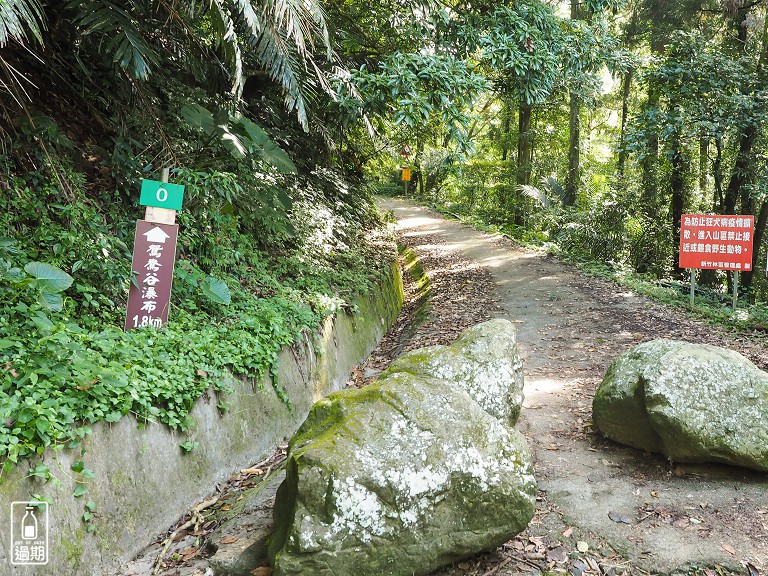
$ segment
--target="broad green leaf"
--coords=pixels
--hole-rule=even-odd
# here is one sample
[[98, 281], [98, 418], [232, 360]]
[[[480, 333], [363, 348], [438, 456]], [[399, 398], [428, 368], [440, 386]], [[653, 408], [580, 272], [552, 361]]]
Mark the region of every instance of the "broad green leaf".
[[94, 479], [96, 477], [96, 473], [91, 469], [87, 468], [84, 468], [80, 473], [82, 477], [90, 479]]
[[195, 103], [183, 106], [180, 111], [181, 117], [190, 127], [202, 129], [207, 134], [213, 134], [216, 130], [217, 126], [212, 113], [205, 108]]
[[84, 484], [78, 483], [75, 488], [73, 493], [74, 497], [78, 498], [83, 496], [88, 493], [88, 489]]
[[218, 127], [221, 132], [221, 138], [225, 148], [237, 159], [241, 159], [246, 157], [247, 153], [245, 146], [238, 136], [229, 131], [229, 129], [225, 127]]
[[31, 319], [32, 321], [41, 331], [46, 332], [52, 330], [55, 326], [47, 316], [41, 312], [37, 312]]
[[224, 305], [229, 305], [231, 301], [231, 295], [228, 286], [222, 281], [212, 276], [209, 276], [206, 282], [201, 285], [202, 291], [205, 296], [212, 301]]
[[38, 464], [34, 469], [30, 469], [29, 476], [32, 476], [42, 478], [46, 480], [50, 478], [51, 473], [49, 467], [43, 464]]
[[3, 350], [14, 346], [18, 343], [14, 340], [8, 339], [0, 339], [0, 350]]
[[63, 306], [63, 299], [60, 293], [41, 292], [38, 297], [38, 302], [45, 308], [49, 310], [57, 312], [62, 310]]
[[271, 141], [262, 146], [261, 153], [262, 158], [268, 163], [282, 173], [287, 174], [293, 174], [297, 173], [297, 168], [287, 153], [283, 150], [275, 143]]
[[13, 239], [5, 237], [0, 238], [0, 255], [19, 255], [24, 252], [17, 247], [17, 242]]
[[283, 173], [290, 174], [295, 174], [297, 170], [295, 165], [287, 153], [278, 146], [261, 127], [246, 117], [241, 117], [237, 121], [242, 127], [251, 141], [257, 148], [262, 158], [268, 163]]
[[70, 467], [73, 472], [78, 473], [82, 472], [85, 467], [84, 463], [82, 460], [78, 460], [74, 462], [73, 462]]
[[30, 262], [23, 267], [27, 273], [36, 279], [35, 285], [44, 292], [55, 293], [65, 290], [71, 286], [74, 280], [71, 276], [59, 268], [44, 262]]

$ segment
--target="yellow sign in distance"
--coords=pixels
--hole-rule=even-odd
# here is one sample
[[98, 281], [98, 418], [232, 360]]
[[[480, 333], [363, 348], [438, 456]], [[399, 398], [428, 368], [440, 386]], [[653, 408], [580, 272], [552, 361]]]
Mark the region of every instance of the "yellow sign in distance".
[[406, 182], [411, 180], [411, 168], [409, 167], [404, 167], [402, 170], [402, 181], [406, 181]]

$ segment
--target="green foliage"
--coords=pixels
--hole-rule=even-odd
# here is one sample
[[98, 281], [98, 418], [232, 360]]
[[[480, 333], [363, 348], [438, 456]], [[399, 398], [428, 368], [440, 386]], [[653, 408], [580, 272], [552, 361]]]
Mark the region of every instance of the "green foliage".
[[74, 14], [73, 25], [80, 27], [82, 36], [95, 35], [102, 46], [102, 50], [111, 55], [112, 61], [135, 78], [146, 80], [154, 67], [159, 67], [159, 58], [140, 29], [140, 24], [149, 19], [150, 12], [149, 7], [140, 2], [131, 2], [128, 11], [107, 0], [71, 0], [65, 7]]
[[560, 71], [559, 64], [565, 40], [562, 27], [553, 7], [537, 0], [516, 3], [512, 6], [499, 6], [484, 22], [488, 29], [478, 37], [483, 57], [497, 73], [497, 81], [502, 92], [512, 95], [517, 101], [528, 104], [543, 103], [557, 85]]
[[[237, 189], [235, 175], [200, 173], [182, 217], [181, 259], [177, 262], [171, 322], [164, 328], [121, 331], [130, 260], [127, 245], [115, 232], [129, 240], [135, 224], [112, 205], [109, 221], [100, 213], [100, 205], [78, 188], [63, 204], [57, 190], [48, 182], [35, 194], [19, 179], [14, 182], [13, 194], [5, 196], [0, 222], [11, 237], [0, 239], [0, 259], [4, 272], [0, 280], [0, 454], [9, 466], [46, 450], [77, 446], [97, 421], [115, 422], [129, 413], [141, 422], [156, 421], [182, 431], [189, 427], [189, 414], [196, 400], [209, 388], [225, 393], [231, 390], [233, 374], [261, 381], [268, 373], [282, 398], [288, 402], [276, 379], [279, 348], [292, 344], [303, 331], [313, 329], [321, 319], [346, 305], [340, 295], [367, 289], [371, 263], [377, 261], [376, 248], [361, 240], [374, 218], [368, 201], [331, 170], [307, 178], [296, 193], [297, 223], [301, 225], [293, 252], [279, 256], [264, 254], [250, 231], [251, 215], [219, 212], [225, 205], [239, 206], [246, 192]], [[93, 474], [80, 460], [74, 464], [77, 498], [86, 495]], [[39, 294], [62, 296], [62, 306], [49, 307]], [[50, 472], [43, 467], [32, 468], [31, 475], [46, 479]], [[337, 211], [340, 199], [349, 205], [348, 212]]]
[[194, 450], [199, 447], [199, 442], [190, 440], [188, 440], [179, 445], [181, 446], [180, 447], [184, 453], [188, 453]]
[[21, 42], [30, 34], [38, 41], [42, 40], [43, 19], [42, 8], [38, 0], [5, 0], [0, 6], [0, 49], [11, 39]]
[[251, 154], [256, 155], [282, 173], [287, 174], [295, 174], [297, 170], [292, 160], [276, 143], [272, 141], [264, 130], [247, 117], [243, 116], [236, 117], [221, 109], [216, 110], [215, 114], [198, 104], [185, 104], [180, 111], [181, 116], [191, 127], [201, 129], [206, 135], [216, 138], [229, 152], [235, 159], [242, 159]]
[[226, 283], [211, 276], [207, 276], [209, 277], [201, 284], [201, 288], [203, 295], [213, 302], [224, 305], [229, 305], [231, 302], [231, 295]]
[[432, 55], [395, 52], [379, 63], [376, 70], [370, 71], [365, 65], [353, 72], [352, 81], [356, 86], [362, 103], [353, 105], [363, 111], [381, 114], [390, 113], [390, 106], [394, 114], [392, 119], [395, 126], [404, 124], [411, 128], [420, 128], [426, 125], [432, 117], [437, 117], [444, 128], [447, 140], [456, 144], [462, 149], [467, 147], [466, 133], [470, 120], [469, 111], [481, 90], [488, 88], [485, 80], [468, 66], [466, 62], [451, 55]]

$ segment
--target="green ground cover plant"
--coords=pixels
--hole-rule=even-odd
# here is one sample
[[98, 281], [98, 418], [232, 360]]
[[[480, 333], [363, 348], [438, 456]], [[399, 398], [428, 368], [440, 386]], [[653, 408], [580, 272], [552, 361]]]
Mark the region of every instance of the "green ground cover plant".
[[[52, 177], [14, 178], [0, 201], [0, 225], [7, 235], [0, 239], [0, 454], [5, 472], [23, 460], [46, 451], [77, 447], [96, 421], [114, 422], [131, 413], [140, 423], [159, 422], [182, 432], [190, 426], [189, 414], [196, 400], [210, 387], [223, 397], [230, 390], [233, 376], [247, 378], [262, 386], [266, 374], [286, 403], [277, 378], [277, 357], [280, 347], [293, 344], [303, 332], [315, 329], [324, 317], [352, 307], [352, 295], [368, 290], [386, 251], [395, 250], [386, 241], [370, 242], [380, 223], [366, 191], [351, 193], [348, 184], [330, 171], [282, 184], [290, 209], [274, 216], [275, 226], [270, 236], [254, 234], [250, 220], [258, 218], [231, 207], [245, 187], [257, 185], [255, 178], [239, 178], [232, 174], [179, 171], [174, 176], [191, 187], [190, 202], [180, 214], [181, 227], [170, 322], [161, 329], [145, 328], [123, 333], [134, 222], [144, 211], [134, 202], [113, 203], [113, 196], [89, 194], [71, 167], [58, 167], [74, 185], [65, 193]], [[355, 211], [341, 213], [326, 196], [327, 189], [338, 194], [341, 186], [358, 204]]]

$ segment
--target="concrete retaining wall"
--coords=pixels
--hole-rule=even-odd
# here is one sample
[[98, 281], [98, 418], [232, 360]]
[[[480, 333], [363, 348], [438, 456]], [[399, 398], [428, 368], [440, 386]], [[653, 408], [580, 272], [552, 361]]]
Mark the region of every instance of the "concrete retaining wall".
[[[371, 293], [358, 296], [358, 312], [329, 318], [313, 337], [280, 353], [279, 381], [290, 400], [290, 407], [280, 400], [269, 382], [260, 387], [244, 380], [235, 382], [235, 392], [225, 397], [229, 410], [221, 414], [215, 392], [211, 391], [197, 402], [193, 412], [196, 428], [183, 436], [155, 423], [141, 428], [135, 419], [126, 416], [115, 424], [98, 423], [83, 445], [85, 456], [80, 449], [44, 454], [44, 460], [61, 483], [58, 487], [25, 477], [28, 467], [23, 463], [0, 483], [0, 575], [98, 576], [111, 574], [212, 490], [213, 486], [237, 471], [262, 459], [301, 425], [314, 401], [343, 386], [352, 367], [370, 353], [399, 312], [403, 296], [399, 271], [395, 265], [390, 273], [383, 274], [379, 286]], [[54, 503], [50, 508], [50, 559], [47, 566], [12, 566], [9, 556], [11, 501], [27, 501], [33, 493], [52, 496]], [[75, 482], [69, 465], [80, 458], [96, 473], [86, 497], [73, 498]], [[86, 500], [96, 502], [95, 533], [87, 534], [82, 517]], [[179, 445], [190, 438], [200, 445], [185, 455]]]

